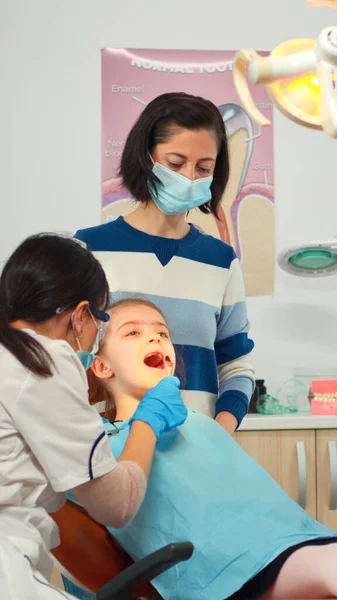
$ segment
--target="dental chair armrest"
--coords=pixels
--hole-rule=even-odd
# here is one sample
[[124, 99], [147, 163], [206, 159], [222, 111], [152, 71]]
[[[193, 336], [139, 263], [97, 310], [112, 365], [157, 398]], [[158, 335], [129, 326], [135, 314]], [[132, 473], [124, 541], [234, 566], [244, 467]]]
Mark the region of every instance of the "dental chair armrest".
[[180, 543], [172, 543], [154, 552], [142, 559], [137, 561], [114, 578], [100, 589], [97, 593], [97, 600], [131, 600], [133, 591], [134, 593], [141, 583], [149, 582], [159, 575], [178, 563], [187, 560], [192, 556], [194, 548], [192, 543], [188, 542], [182, 542]]

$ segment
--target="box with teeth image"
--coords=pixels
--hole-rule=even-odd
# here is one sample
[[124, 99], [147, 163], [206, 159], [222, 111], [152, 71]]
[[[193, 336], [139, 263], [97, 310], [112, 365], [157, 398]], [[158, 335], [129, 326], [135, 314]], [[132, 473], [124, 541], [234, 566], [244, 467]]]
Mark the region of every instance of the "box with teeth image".
[[337, 380], [313, 380], [311, 383], [311, 390], [312, 394], [311, 401], [311, 411], [312, 415], [337, 415]]

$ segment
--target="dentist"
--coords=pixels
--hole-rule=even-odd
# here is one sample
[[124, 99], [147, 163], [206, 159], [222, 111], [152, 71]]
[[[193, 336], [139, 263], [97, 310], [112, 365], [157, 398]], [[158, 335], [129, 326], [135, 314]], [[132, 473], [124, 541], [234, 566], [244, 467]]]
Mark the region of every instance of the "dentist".
[[179, 390], [179, 381], [173, 377], [166, 378], [144, 396], [132, 427], [129, 442], [117, 462], [113, 456], [98, 413], [89, 403], [86, 370], [92, 364], [94, 353], [108, 326], [109, 315], [106, 311], [108, 300], [108, 285], [102, 268], [94, 256], [77, 241], [51, 234], [43, 234], [27, 238], [14, 252], [5, 265], [0, 277], [0, 581], [1, 597], [7, 600], [49, 600], [72, 597], [48, 584], [53, 562], [48, 552], [59, 544], [58, 529], [49, 514], [57, 511], [65, 503], [65, 493], [70, 490], [91, 515], [97, 520], [113, 527], [122, 527], [132, 519], [143, 500], [155, 446], [162, 433], [183, 423], [187, 415]]

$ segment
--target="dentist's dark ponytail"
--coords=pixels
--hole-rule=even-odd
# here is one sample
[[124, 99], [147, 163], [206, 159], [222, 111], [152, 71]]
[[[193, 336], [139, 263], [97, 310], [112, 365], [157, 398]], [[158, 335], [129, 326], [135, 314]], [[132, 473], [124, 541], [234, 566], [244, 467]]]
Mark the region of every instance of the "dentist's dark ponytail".
[[57, 308], [75, 306], [82, 301], [87, 300], [93, 309], [106, 309], [108, 302], [108, 286], [103, 269], [95, 257], [75, 239], [47, 233], [30, 236], [14, 251], [3, 268], [0, 279], [0, 343], [20, 361], [23, 366], [36, 375], [44, 377], [51, 376], [52, 358], [36, 339], [23, 330], [12, 327], [12, 323], [21, 320], [34, 324], [41, 324], [55, 316]]
[[0, 343], [9, 351], [29, 370], [37, 375], [46, 377], [52, 374], [51, 370], [52, 360], [50, 356], [40, 343], [23, 330], [16, 329], [11, 327], [6, 313], [4, 307], [0, 306]]

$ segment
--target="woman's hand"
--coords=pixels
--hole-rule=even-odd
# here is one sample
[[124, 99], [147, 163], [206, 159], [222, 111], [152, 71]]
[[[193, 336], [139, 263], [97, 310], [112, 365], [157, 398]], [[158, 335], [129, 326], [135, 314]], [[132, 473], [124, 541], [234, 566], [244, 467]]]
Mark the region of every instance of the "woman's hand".
[[229, 412], [224, 411], [219, 413], [218, 414], [215, 419], [231, 436], [235, 431], [238, 425], [238, 422], [236, 418], [233, 414]]

